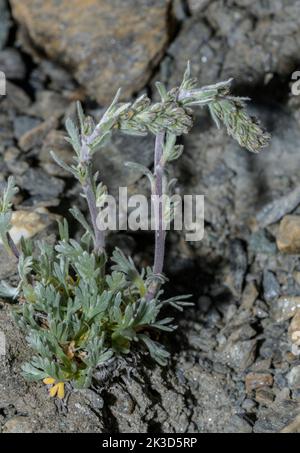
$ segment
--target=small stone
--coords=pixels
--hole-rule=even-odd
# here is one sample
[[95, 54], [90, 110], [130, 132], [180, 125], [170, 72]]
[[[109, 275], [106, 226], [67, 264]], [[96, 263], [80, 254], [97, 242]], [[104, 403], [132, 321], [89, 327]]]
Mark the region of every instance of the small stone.
[[280, 286], [273, 272], [269, 271], [270, 270], [265, 270], [263, 274], [263, 283], [264, 297], [267, 303], [271, 302], [274, 299], [280, 296]]
[[244, 279], [248, 264], [247, 252], [244, 244], [240, 239], [236, 239], [231, 241], [229, 245], [229, 251], [230, 271], [226, 279], [225, 283], [229, 288], [235, 296], [239, 297], [241, 293], [243, 287]]
[[222, 352], [216, 352], [216, 359], [230, 367], [238, 371], [242, 371], [251, 366], [254, 360], [257, 342], [254, 338], [253, 340], [244, 341], [240, 341], [235, 343], [231, 342], [227, 342], [225, 347]]
[[196, 14], [203, 10], [204, 8], [208, 6], [209, 2], [209, 0], [188, 0], [188, 5], [190, 10], [192, 14]]
[[4, 72], [7, 79], [14, 80], [21, 80], [25, 78], [26, 72], [26, 68], [23, 60], [20, 54], [16, 49], [12, 48], [7, 48], [0, 52], [0, 69]]
[[271, 362], [272, 362], [270, 358], [266, 358], [268, 359], [259, 360], [254, 363], [251, 368], [251, 371], [255, 372], [269, 370], [271, 366]]
[[288, 374], [287, 376], [289, 387], [292, 389], [299, 389], [300, 387], [300, 365], [296, 366], [294, 366]]
[[256, 373], [252, 372], [247, 374], [245, 380], [247, 394], [252, 392], [252, 390], [261, 388], [266, 387], [271, 387], [273, 384], [273, 378], [271, 374], [267, 373]]
[[34, 129], [37, 126], [42, 122], [39, 119], [31, 117], [27, 115], [18, 115], [13, 118], [14, 132], [14, 134], [15, 138], [19, 140], [22, 135], [23, 135], [30, 130]]
[[4, 160], [6, 163], [11, 161], [15, 161], [18, 157], [20, 155], [20, 151], [18, 148], [14, 147], [11, 147], [7, 149], [4, 154]]
[[153, 68], [159, 61], [169, 39], [168, 16], [171, 2], [167, 0], [116, 0], [112, 2], [104, 0], [91, 0], [87, 2], [65, 0], [45, 2], [38, 0], [29, 0], [23, 1], [11, 0], [12, 12], [15, 18], [28, 32], [32, 46], [28, 46], [27, 51], [37, 55], [34, 45], [43, 51], [47, 59], [55, 61], [70, 70], [79, 83], [87, 89], [88, 93], [100, 103], [105, 104], [109, 103], [119, 87], [123, 87], [123, 95], [126, 99], [145, 86], [152, 74]]
[[32, 433], [33, 431], [32, 427], [30, 425], [30, 421], [28, 418], [21, 416], [16, 416], [11, 419], [7, 421], [3, 427], [2, 432], [5, 433]]
[[283, 253], [292, 254], [296, 254], [300, 252], [300, 216], [296, 215], [287, 215], [281, 220], [276, 240], [278, 249]]
[[292, 320], [288, 331], [289, 337], [292, 343], [297, 346], [300, 346], [300, 310], [299, 308], [296, 312], [296, 313]]
[[18, 112], [26, 114], [30, 105], [31, 101], [29, 97], [25, 91], [20, 87], [14, 84], [7, 80], [6, 83], [6, 96], [2, 102], [1, 107], [8, 110], [15, 110]]
[[255, 401], [252, 400], [248, 398], [247, 398], [243, 401], [242, 406], [242, 407], [246, 412], [250, 412], [255, 408], [256, 404]]
[[271, 389], [261, 388], [255, 392], [255, 400], [260, 404], [265, 406], [269, 406], [273, 403], [274, 399], [274, 394]]
[[[22, 159], [22, 155], [20, 159], [20, 150], [17, 148], [12, 146], [8, 148], [5, 152], [4, 156], [4, 160], [9, 171], [14, 175], [21, 175], [27, 171], [29, 167], [29, 165], [26, 161]], [[18, 196], [21, 197], [21, 195], [19, 192]], [[16, 202], [13, 203], [16, 204]]]
[[[277, 395], [274, 402], [265, 408], [261, 408], [256, 422], [254, 428], [254, 433], [275, 433], [279, 432], [291, 423], [299, 414], [299, 403], [295, 401], [290, 400], [287, 394], [290, 393], [283, 390], [280, 400]], [[283, 399], [285, 395], [286, 399]]]
[[69, 105], [69, 101], [65, 99], [61, 93], [57, 93], [53, 91], [47, 90], [39, 91], [38, 92], [36, 97], [36, 101], [32, 105], [28, 111], [28, 114], [46, 120], [51, 116], [56, 116], [58, 117], [63, 115]]
[[262, 230], [257, 231], [252, 234], [249, 241], [249, 250], [257, 254], [263, 254], [272, 255], [276, 254], [277, 250], [276, 244], [274, 239], [267, 231], [262, 229]]
[[57, 129], [58, 123], [57, 117], [53, 116], [47, 120], [32, 129], [21, 136], [19, 141], [19, 145], [22, 150], [26, 152], [35, 147], [42, 145], [44, 139], [51, 129]]
[[11, 21], [9, 12], [7, 2], [6, 0], [0, 0], [0, 19], [1, 17], [0, 24], [0, 50], [4, 47], [7, 41], [11, 24]]
[[242, 297], [242, 301], [241, 305], [243, 309], [251, 309], [259, 294], [256, 286], [254, 282], [248, 282], [243, 292]]
[[62, 192], [64, 188], [65, 184], [63, 180], [50, 176], [46, 173], [40, 168], [31, 168], [23, 174], [19, 176], [16, 176], [16, 181], [18, 185], [29, 192], [33, 196], [42, 200], [48, 200], [57, 198]]
[[[260, 210], [256, 216], [257, 223], [260, 228], [264, 228], [269, 225], [275, 223], [281, 219], [285, 215], [292, 211], [299, 205], [300, 199], [300, 188], [296, 187], [295, 189], [283, 196], [274, 200], [266, 205]], [[288, 214], [286, 217], [290, 217]]]
[[298, 415], [294, 420], [281, 430], [281, 433], [300, 433], [300, 415]]
[[[10, 234], [14, 242], [18, 244], [23, 236], [26, 239], [30, 238], [44, 229], [47, 225], [40, 215], [37, 213], [23, 210], [19, 210], [12, 213], [12, 217], [11, 222], [12, 227], [10, 230]], [[0, 243], [2, 243], [1, 239]]]
[[245, 419], [238, 415], [234, 415], [227, 424], [224, 429], [225, 433], [252, 433], [252, 428], [251, 426]]
[[267, 318], [269, 315], [269, 310], [267, 306], [264, 301], [258, 300], [257, 300], [253, 311], [255, 316], [261, 319]]
[[271, 307], [271, 314], [273, 319], [277, 322], [282, 322], [292, 317], [296, 314], [297, 309], [300, 309], [300, 296], [284, 296], [274, 301]]

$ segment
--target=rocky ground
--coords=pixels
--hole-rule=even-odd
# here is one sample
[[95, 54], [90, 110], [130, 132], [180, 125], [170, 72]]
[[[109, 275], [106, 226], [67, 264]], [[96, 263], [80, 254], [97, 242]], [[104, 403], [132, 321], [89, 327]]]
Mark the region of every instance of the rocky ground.
[[[178, 317], [179, 328], [172, 340], [166, 336], [165, 341], [172, 353], [171, 365], [164, 370], [151, 363], [127, 365], [126, 372], [119, 372], [123, 364], [114, 364], [106, 384], [87, 391], [71, 393], [66, 407], [59, 407], [49, 398], [43, 384], [27, 384], [20, 375], [20, 366], [31, 354], [11, 319], [9, 303], [0, 301], [0, 330], [6, 334], [7, 354], [0, 357], [0, 425], [2, 432], [261, 432], [300, 432], [300, 126], [300, 96], [290, 96], [291, 73], [300, 67], [300, 6], [297, 0], [254, 1], [248, 0], [141, 0], [86, 1], [82, 2], [26, 0], [21, 2], [0, 0], [0, 69], [7, 74], [7, 96], [0, 96], [0, 179], [14, 173], [20, 188], [13, 221], [15, 236], [53, 237], [55, 217], [66, 213], [69, 206], [79, 202], [77, 184], [52, 162], [48, 150], [53, 149], [68, 162], [72, 153], [63, 139], [62, 127], [66, 116], [74, 116], [74, 101], [81, 99], [91, 114], [98, 115], [119, 86], [124, 86], [124, 97], [130, 98], [142, 89], [154, 94], [154, 81], [160, 79], [171, 87], [179, 81], [187, 60], [191, 60], [195, 74], [203, 85], [234, 76], [236, 93], [253, 97], [251, 107], [272, 134], [272, 144], [259, 155], [252, 155], [238, 147], [222, 130], [217, 131], [204, 110], [198, 113], [192, 133], [184, 139], [185, 152], [179, 164], [173, 170], [184, 193], [205, 194], [205, 238], [199, 243], [185, 243], [183, 236], [171, 232], [168, 240], [166, 272], [170, 279], [168, 291], [173, 294], [193, 293], [196, 305]], [[134, 139], [117, 136], [97, 158], [96, 164], [112, 192], [120, 185], [129, 184], [130, 190], [145, 190], [146, 182], [137, 174], [123, 169], [124, 160], [137, 160], [148, 166], [152, 163], [153, 138]], [[138, 233], [111, 237], [110, 245], [118, 244], [127, 253], [132, 253], [137, 263], [151, 264], [152, 235]], [[15, 279], [16, 265], [0, 248], [0, 279]]]

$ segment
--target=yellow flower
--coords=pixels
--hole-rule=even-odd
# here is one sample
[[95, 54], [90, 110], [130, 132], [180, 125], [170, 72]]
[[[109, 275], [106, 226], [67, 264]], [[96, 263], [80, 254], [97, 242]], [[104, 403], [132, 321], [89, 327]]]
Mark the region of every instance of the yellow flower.
[[56, 395], [59, 399], [63, 399], [65, 395], [65, 387], [64, 389], [65, 384], [62, 382], [60, 382], [56, 383], [55, 379], [48, 377], [50, 378], [46, 378], [43, 380], [44, 384], [48, 385], [52, 385], [53, 386], [49, 389], [49, 393], [51, 397], [55, 397]]
[[55, 383], [55, 379], [48, 377], [50, 378], [45, 378], [43, 381], [43, 383], [47, 385], [51, 385]]

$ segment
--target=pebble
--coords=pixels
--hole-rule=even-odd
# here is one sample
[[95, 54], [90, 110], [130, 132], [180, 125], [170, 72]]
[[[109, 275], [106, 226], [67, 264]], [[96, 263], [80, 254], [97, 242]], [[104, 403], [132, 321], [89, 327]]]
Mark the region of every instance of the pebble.
[[53, 129], [56, 129], [58, 125], [58, 121], [57, 117], [53, 116], [47, 120], [36, 126], [22, 135], [19, 140], [19, 145], [22, 150], [26, 152], [35, 147], [43, 145], [43, 141], [48, 133]]
[[227, 365], [231, 368], [241, 372], [253, 364], [254, 360], [257, 342], [254, 338], [253, 340], [244, 341], [240, 341], [235, 343], [228, 341], [225, 347], [222, 352], [217, 352], [216, 356], [222, 363]]
[[239, 296], [241, 293], [243, 287], [244, 279], [247, 269], [248, 263], [248, 259], [246, 250], [243, 241], [237, 239], [230, 242], [229, 247], [229, 251], [230, 271], [226, 279], [226, 285], [228, 286], [235, 296]]
[[35, 168], [31, 167], [23, 174], [19, 176], [16, 176], [16, 181], [18, 185], [29, 192], [33, 196], [42, 200], [56, 199], [63, 191], [65, 184], [63, 180], [50, 176], [46, 173], [40, 168]]
[[38, 213], [34, 212], [20, 210], [12, 213], [12, 217], [11, 222], [12, 227], [10, 230], [10, 234], [15, 243], [18, 244], [23, 236], [26, 239], [32, 237], [36, 234], [43, 230], [47, 226], [46, 224]]
[[227, 433], [252, 433], [252, 428], [250, 424], [243, 418], [240, 416], [236, 414], [231, 418], [229, 422], [226, 426], [224, 431]]
[[257, 300], [253, 311], [255, 316], [261, 319], [264, 319], [268, 317], [269, 315], [269, 311], [267, 306], [263, 301], [259, 300]]
[[20, 54], [16, 49], [12, 48], [7, 48], [0, 52], [0, 68], [5, 74], [7, 79], [14, 80], [21, 80], [25, 78], [26, 72], [26, 68], [23, 60]]
[[273, 378], [271, 374], [267, 373], [257, 373], [251, 372], [246, 375], [245, 382], [247, 394], [252, 392], [252, 390], [261, 388], [266, 387], [271, 387], [273, 384]]
[[271, 314], [273, 319], [277, 322], [282, 322], [292, 317], [296, 314], [297, 309], [300, 309], [300, 296], [283, 296], [274, 301], [271, 307]]
[[258, 292], [257, 288], [254, 282], [250, 282], [248, 283], [247, 283], [242, 295], [242, 304], [241, 304], [243, 309], [250, 309], [253, 305], [257, 298], [259, 293]]
[[274, 273], [268, 270], [265, 270], [263, 274], [263, 284], [264, 296], [265, 300], [269, 303], [270, 302], [274, 299], [280, 296], [280, 286]]
[[255, 401], [252, 400], [248, 398], [247, 398], [243, 401], [242, 406], [242, 408], [247, 412], [249, 412], [253, 410], [256, 406], [256, 405]]
[[300, 433], [300, 416], [299, 414], [296, 418], [285, 427], [281, 430], [281, 433]]
[[55, 116], [58, 117], [63, 115], [69, 105], [69, 101], [64, 98], [62, 94], [54, 91], [46, 90], [38, 91], [36, 97], [36, 101], [33, 103], [28, 111], [28, 114], [46, 120], [51, 116]]
[[294, 366], [288, 374], [287, 377], [288, 383], [290, 388], [293, 389], [300, 389], [300, 365], [296, 366]]
[[274, 394], [271, 389], [261, 388], [255, 392], [255, 400], [260, 404], [266, 406], [268, 406], [272, 404], [274, 400]]
[[188, 0], [188, 5], [191, 12], [193, 14], [199, 13], [201, 11], [206, 7], [208, 6], [209, 2], [209, 0]]
[[267, 226], [280, 220], [284, 215], [289, 213], [295, 209], [299, 205], [300, 201], [300, 187], [296, 187], [295, 189], [287, 194], [271, 202], [263, 207], [258, 213], [256, 217], [257, 224], [260, 228], [264, 228]]
[[15, 416], [4, 424], [2, 431], [4, 433], [32, 433], [33, 431], [32, 427], [29, 419], [23, 416]]
[[26, 115], [18, 115], [13, 117], [14, 134], [15, 138], [19, 140], [22, 135], [38, 126], [41, 122], [39, 119]]
[[0, 105], [6, 110], [12, 110], [17, 112], [26, 114], [31, 103], [31, 99], [23, 89], [7, 80], [6, 83], [6, 96]]
[[276, 254], [277, 250], [276, 244], [274, 238], [265, 230], [260, 230], [256, 232], [255, 232], [250, 236], [249, 245], [249, 250], [257, 254], [263, 254], [272, 255]]
[[292, 320], [288, 331], [289, 337], [292, 343], [297, 346], [300, 346], [300, 310], [299, 308], [296, 312], [296, 313]]
[[287, 215], [281, 220], [279, 228], [276, 239], [278, 249], [283, 253], [294, 254], [298, 254], [300, 251], [300, 216], [296, 215]]
[[6, 0], [0, 0], [0, 18], [1, 16], [0, 25], [0, 50], [4, 47], [7, 41], [9, 33], [9, 31], [11, 23], [10, 16]]

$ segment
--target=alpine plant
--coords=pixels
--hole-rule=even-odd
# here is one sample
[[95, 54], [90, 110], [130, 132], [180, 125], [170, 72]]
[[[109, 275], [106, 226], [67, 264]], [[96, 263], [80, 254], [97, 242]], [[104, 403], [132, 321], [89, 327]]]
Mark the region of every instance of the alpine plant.
[[137, 269], [131, 257], [127, 257], [117, 248], [109, 259], [105, 250], [105, 234], [96, 222], [108, 194], [106, 188], [92, 170], [93, 157], [105, 144], [112, 134], [118, 132], [135, 135], [155, 135], [154, 166], [153, 172], [135, 163], [126, 163], [142, 171], [150, 179], [152, 195], [161, 196], [171, 190], [165, 171], [168, 163], [179, 158], [183, 151], [183, 146], [175, 144], [178, 137], [189, 132], [193, 124], [192, 108], [197, 107], [207, 107], [218, 127], [224, 125], [229, 135], [236, 139], [240, 145], [255, 153], [268, 144], [270, 138], [257, 121], [245, 111], [245, 99], [230, 96], [231, 80], [199, 88], [196, 80], [191, 78], [189, 64], [180, 86], [169, 91], [160, 83], [156, 83], [161, 100], [153, 104], [146, 94], [129, 103], [121, 103], [119, 90], [112, 103], [98, 122], [85, 115], [79, 102], [77, 106], [78, 124], [74, 124], [70, 119], [66, 121], [67, 139], [74, 149], [74, 164], [69, 166], [52, 153], [54, 160], [80, 182], [89, 212], [89, 220], [75, 207], [70, 211], [83, 228], [84, 232], [79, 242], [70, 237], [68, 224], [65, 219], [58, 224], [59, 237], [54, 245], [44, 242], [33, 243], [24, 238], [17, 247], [10, 235], [13, 196], [17, 193], [13, 177], [9, 178], [0, 202], [0, 236], [7, 251], [13, 254], [18, 262], [19, 285], [15, 288], [1, 281], [0, 296], [16, 300], [12, 307], [14, 316], [33, 351], [32, 360], [24, 365], [22, 372], [25, 378], [32, 381], [42, 380], [48, 387], [51, 396], [64, 399], [67, 389], [89, 387], [96, 371], [129, 352], [146, 351], [159, 365], [166, 365], [169, 354], [159, 341], [158, 331], [172, 332], [176, 328], [171, 317], [162, 318], [161, 313], [163, 307], [172, 306], [180, 310], [190, 304], [185, 295], [164, 300], [162, 287], [166, 279], [163, 273], [166, 234], [163, 222], [172, 220], [172, 210], [165, 211], [161, 204], [155, 212], [155, 247], [153, 267], [141, 270]]

